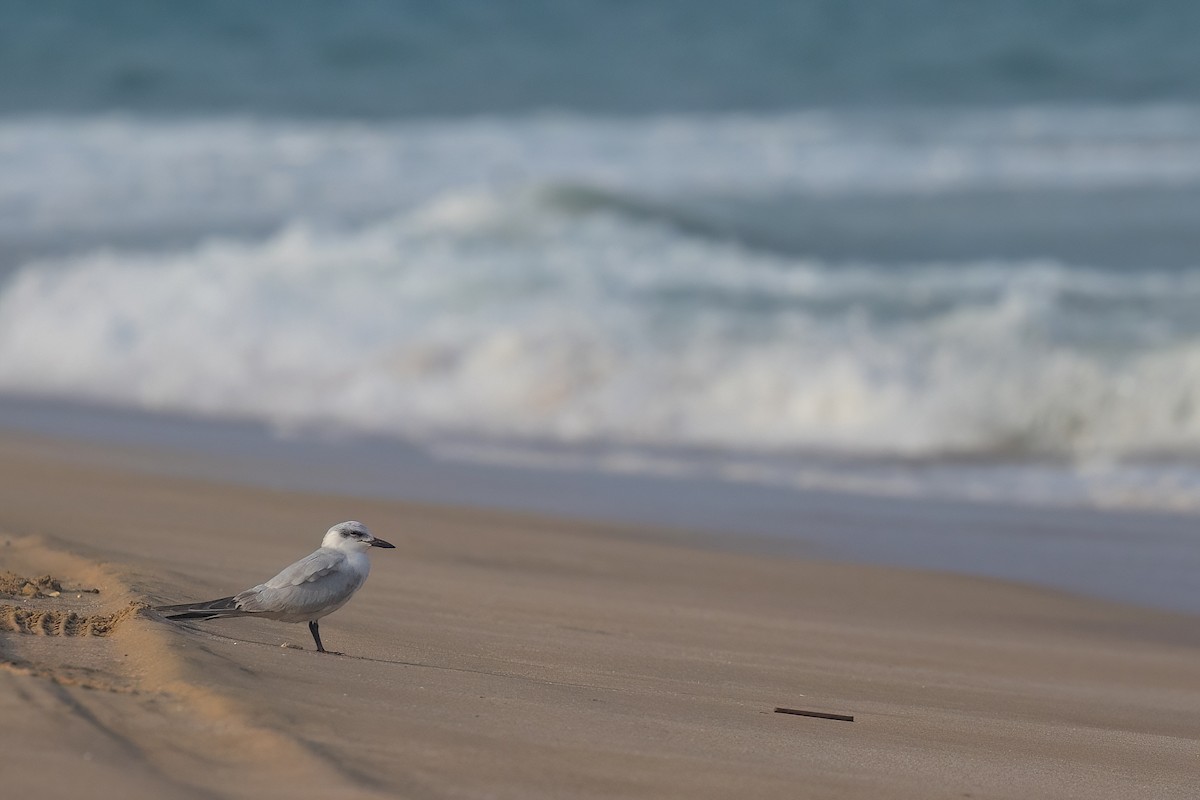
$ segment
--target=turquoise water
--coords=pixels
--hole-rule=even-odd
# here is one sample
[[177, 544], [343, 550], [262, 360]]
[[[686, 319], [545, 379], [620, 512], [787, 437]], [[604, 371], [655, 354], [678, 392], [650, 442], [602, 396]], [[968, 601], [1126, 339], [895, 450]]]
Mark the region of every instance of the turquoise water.
[[964, 3], [953, 0], [784, 2], [607, 2], [603, 0], [478, 2], [238, 2], [76, 2], [6, 3], [0, 34], [0, 107], [11, 112], [74, 112], [118, 109], [134, 112], [389, 118], [566, 110], [594, 114], [795, 110], [810, 107], [986, 106], [1019, 104], [1189, 102], [1200, 100], [1200, 54], [1194, 44], [1200, 9], [1187, 0], [1144, 2], [1044, 2]]

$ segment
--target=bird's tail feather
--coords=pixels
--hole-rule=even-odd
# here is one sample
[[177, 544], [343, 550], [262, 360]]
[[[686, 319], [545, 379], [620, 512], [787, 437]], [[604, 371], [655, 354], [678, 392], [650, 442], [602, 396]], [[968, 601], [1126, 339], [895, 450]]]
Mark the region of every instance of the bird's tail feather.
[[155, 607], [154, 610], [159, 612], [169, 619], [192, 619], [205, 620], [226, 617], [237, 616], [247, 613], [236, 607], [234, 596], [230, 596], [200, 603], [188, 603]]

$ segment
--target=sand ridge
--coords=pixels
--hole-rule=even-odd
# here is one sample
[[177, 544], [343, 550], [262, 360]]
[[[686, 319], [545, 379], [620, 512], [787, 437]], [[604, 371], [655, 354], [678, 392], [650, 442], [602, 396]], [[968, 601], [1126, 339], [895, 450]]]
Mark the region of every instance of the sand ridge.
[[30, 609], [0, 603], [0, 631], [49, 636], [107, 636], [113, 633], [118, 626], [142, 608], [148, 608], [143, 604], [131, 604], [122, 610], [109, 614], [83, 614], [55, 609]]

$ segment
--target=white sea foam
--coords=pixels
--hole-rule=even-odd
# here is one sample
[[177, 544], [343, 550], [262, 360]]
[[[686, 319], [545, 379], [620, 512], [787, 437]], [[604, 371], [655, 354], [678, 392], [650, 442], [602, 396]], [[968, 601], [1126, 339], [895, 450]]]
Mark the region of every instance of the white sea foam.
[[[11, 279], [0, 296], [0, 388], [69, 394], [146, 407], [263, 418], [282, 426], [319, 423], [421, 436], [457, 431], [562, 441], [597, 440], [772, 450], [793, 448], [911, 456], [957, 453], [1103, 458], [1150, 452], [1200, 453], [1200, 280], [1182, 272], [1121, 276], [1052, 262], [909, 265], [834, 264], [763, 254], [607, 212], [576, 214], [535, 193], [520, 198], [485, 194], [454, 194], [360, 231], [337, 233], [295, 226], [259, 243], [214, 240], [171, 254], [100, 252], [29, 264]], [[1150, 305], [1157, 314], [1126, 313]]]

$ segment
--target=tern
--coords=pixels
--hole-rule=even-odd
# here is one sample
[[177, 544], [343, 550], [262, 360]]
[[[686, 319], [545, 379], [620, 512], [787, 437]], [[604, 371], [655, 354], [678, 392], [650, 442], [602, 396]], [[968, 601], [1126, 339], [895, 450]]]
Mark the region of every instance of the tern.
[[356, 521], [346, 521], [333, 526], [324, 535], [320, 548], [289, 566], [267, 581], [235, 595], [206, 602], [155, 607], [167, 618], [177, 620], [208, 620], [234, 617], [253, 616], [293, 623], [307, 622], [318, 652], [327, 653], [320, 638], [318, 620], [342, 607], [365, 582], [370, 570], [370, 561], [366, 553], [371, 547], [391, 548], [395, 546], [371, 534], [365, 525]]

